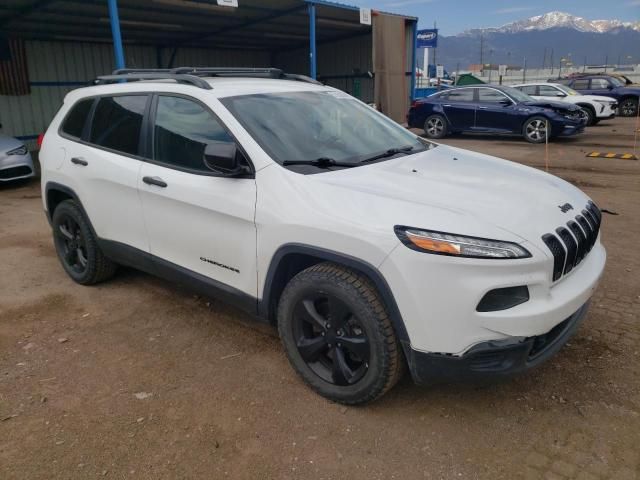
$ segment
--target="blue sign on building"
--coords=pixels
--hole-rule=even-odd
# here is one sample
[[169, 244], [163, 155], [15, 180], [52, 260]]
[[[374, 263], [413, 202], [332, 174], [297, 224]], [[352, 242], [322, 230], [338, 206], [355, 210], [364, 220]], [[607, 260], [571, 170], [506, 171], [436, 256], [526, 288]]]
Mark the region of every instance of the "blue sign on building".
[[433, 48], [437, 47], [438, 33], [438, 29], [426, 29], [417, 31], [417, 48]]

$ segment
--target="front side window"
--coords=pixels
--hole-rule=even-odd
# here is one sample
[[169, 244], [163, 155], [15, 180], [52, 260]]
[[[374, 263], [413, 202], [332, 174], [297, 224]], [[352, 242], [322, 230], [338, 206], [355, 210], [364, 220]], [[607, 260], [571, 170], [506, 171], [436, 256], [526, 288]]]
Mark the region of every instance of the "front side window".
[[216, 142], [224, 142], [233, 143], [234, 140], [213, 114], [200, 104], [196, 102], [185, 98], [160, 95], [158, 99], [153, 138], [154, 148], [154, 160], [166, 164], [189, 169], [211, 172], [204, 164], [206, 146]]
[[603, 78], [595, 78], [591, 80], [591, 88], [594, 89], [604, 89], [608, 88], [609, 84], [608, 80]]
[[479, 96], [479, 102], [486, 103], [498, 104], [504, 101], [510, 100], [503, 94], [497, 90], [486, 88], [478, 88]]
[[268, 155], [277, 162], [314, 162], [320, 159], [330, 159], [336, 162], [356, 164], [392, 149], [402, 148], [411, 153], [425, 150], [427, 146], [415, 136], [399, 125], [346, 94], [332, 91], [295, 92], [247, 95], [224, 98], [220, 100]]
[[78, 102], [71, 108], [64, 121], [61, 128], [62, 132], [72, 137], [81, 138], [89, 114], [94, 101], [92, 97], [91, 99], [85, 99]]
[[139, 155], [140, 134], [147, 100], [147, 95], [132, 95], [127, 96], [102, 97], [97, 104], [91, 129], [90, 142], [96, 145], [131, 155]]
[[530, 85], [528, 86], [518, 87], [518, 90], [528, 95], [537, 95], [536, 89], [538, 88], [534, 85]]
[[540, 95], [543, 96], [548, 96], [552, 97], [557, 96], [564, 96], [563, 92], [556, 88], [552, 86], [546, 86], [542, 85], [539, 87], [540, 91]]

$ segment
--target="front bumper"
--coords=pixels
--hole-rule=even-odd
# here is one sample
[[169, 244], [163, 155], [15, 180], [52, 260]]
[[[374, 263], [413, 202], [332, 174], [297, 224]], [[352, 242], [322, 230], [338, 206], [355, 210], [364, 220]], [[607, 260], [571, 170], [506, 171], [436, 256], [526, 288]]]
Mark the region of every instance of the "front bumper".
[[16, 180], [30, 178], [36, 175], [33, 161], [31, 156], [28, 152], [24, 155], [11, 155], [2, 157], [0, 153], [0, 183]]
[[581, 308], [545, 334], [506, 341], [491, 341], [476, 345], [462, 356], [454, 356], [421, 352], [412, 349], [407, 352], [410, 371], [415, 382], [423, 385], [464, 381], [478, 382], [508, 377], [536, 367], [556, 354], [566, 343], [578, 328], [588, 309], [587, 302]]
[[581, 122], [567, 121], [562, 123], [557, 127], [553, 129], [553, 132], [552, 136], [570, 136], [578, 134], [583, 132], [585, 128], [585, 123]]

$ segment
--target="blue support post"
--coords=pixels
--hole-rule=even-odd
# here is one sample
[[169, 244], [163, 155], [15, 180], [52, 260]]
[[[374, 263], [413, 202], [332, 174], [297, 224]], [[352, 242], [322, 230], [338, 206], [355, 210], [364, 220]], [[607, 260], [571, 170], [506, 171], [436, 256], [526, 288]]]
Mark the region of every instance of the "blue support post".
[[111, 29], [113, 38], [115, 62], [116, 69], [120, 69], [125, 68], [124, 52], [123, 47], [120, 28], [120, 24], [118, 12], [117, 0], [108, 0], [108, 5]]
[[415, 100], [416, 86], [416, 79], [417, 57], [417, 41], [418, 21], [416, 20], [413, 24], [412, 32], [413, 36], [412, 41], [412, 60], [411, 83], [411, 101]]
[[310, 3], [308, 6], [308, 10], [310, 23], [310, 77], [316, 80], [317, 74], [317, 69], [316, 46], [316, 7], [314, 3]]

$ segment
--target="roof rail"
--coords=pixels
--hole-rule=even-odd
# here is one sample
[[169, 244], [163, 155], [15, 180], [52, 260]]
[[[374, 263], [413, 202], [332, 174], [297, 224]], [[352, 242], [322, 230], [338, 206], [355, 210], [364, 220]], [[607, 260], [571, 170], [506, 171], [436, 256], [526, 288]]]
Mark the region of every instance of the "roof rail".
[[210, 84], [198, 76], [187, 74], [173, 73], [168, 70], [153, 69], [145, 70], [122, 69], [115, 71], [113, 75], [99, 76], [94, 82], [94, 84], [107, 84], [125, 81], [157, 80], [168, 79], [172, 79], [179, 83], [189, 84], [207, 90], [213, 89]]
[[114, 70], [112, 75], [142, 75], [155, 74], [163, 76], [157, 78], [175, 78], [175, 75], [187, 75], [197, 77], [235, 77], [266, 78], [281, 79], [297, 81], [322, 85], [322, 83], [304, 75], [284, 73], [281, 69], [273, 68], [231, 67], [178, 67], [170, 69], [122, 69]]

